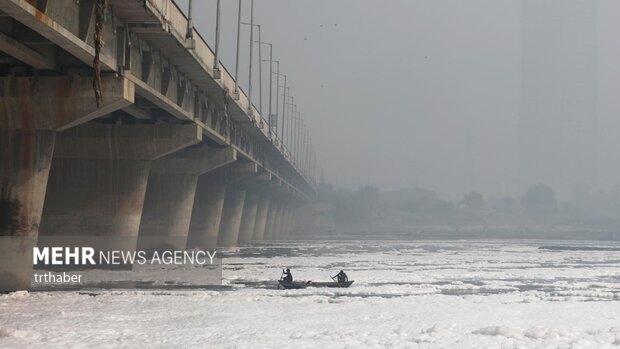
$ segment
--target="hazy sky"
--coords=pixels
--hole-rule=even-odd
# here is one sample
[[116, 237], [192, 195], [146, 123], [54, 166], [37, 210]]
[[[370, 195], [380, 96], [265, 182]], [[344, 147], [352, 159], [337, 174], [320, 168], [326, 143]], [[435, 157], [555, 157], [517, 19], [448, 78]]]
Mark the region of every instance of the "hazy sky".
[[[312, 133], [327, 181], [346, 187], [373, 184], [384, 190], [415, 186], [425, 187], [436, 191], [447, 198], [456, 199], [472, 189], [490, 196], [518, 195], [519, 154], [518, 143], [520, 92], [520, 1], [514, 0], [255, 0], [255, 22], [262, 25], [262, 40], [274, 43], [274, 59], [281, 60], [281, 72], [288, 75], [292, 93]], [[617, 156], [620, 149], [620, 28], [617, 19], [620, 14], [620, 2], [613, 0], [599, 0], [597, 26], [599, 154], [597, 174], [599, 187], [609, 190], [619, 182], [620, 172]], [[230, 71], [234, 73], [237, 0], [224, 0], [222, 11], [221, 59]], [[215, 23], [215, 0], [195, 0], [195, 25], [213, 48]], [[249, 27], [243, 26], [240, 80], [245, 89], [248, 78]], [[267, 112], [268, 64], [263, 65], [265, 116]], [[248, 22], [250, 0], [243, 0], [243, 19]], [[263, 58], [268, 58], [268, 48], [263, 46]], [[258, 69], [255, 64], [255, 85], [258, 81]], [[178, 1], [185, 11], [187, 1]]]

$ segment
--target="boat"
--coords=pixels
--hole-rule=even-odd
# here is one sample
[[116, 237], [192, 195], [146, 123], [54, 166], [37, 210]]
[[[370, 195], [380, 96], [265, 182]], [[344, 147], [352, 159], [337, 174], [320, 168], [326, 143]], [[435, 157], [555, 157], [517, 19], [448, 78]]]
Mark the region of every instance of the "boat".
[[347, 288], [355, 281], [353, 280], [345, 282], [324, 282], [302, 281], [293, 281], [291, 282], [283, 280], [279, 280], [279, 288], [290, 289], [302, 289], [310, 287], [323, 288]]

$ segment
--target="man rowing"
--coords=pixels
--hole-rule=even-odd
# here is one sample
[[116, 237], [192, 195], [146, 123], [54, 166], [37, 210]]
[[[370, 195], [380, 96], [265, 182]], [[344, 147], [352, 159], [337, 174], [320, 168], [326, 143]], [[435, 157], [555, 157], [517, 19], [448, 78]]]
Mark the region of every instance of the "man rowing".
[[340, 283], [344, 283], [348, 282], [348, 276], [345, 274], [343, 270], [339, 270], [341, 271], [331, 279], [337, 278], [337, 282]]
[[293, 281], [293, 277], [291, 272], [289, 268], [285, 269], [287, 270], [283, 270], [283, 275], [281, 279], [286, 282], [291, 282]]

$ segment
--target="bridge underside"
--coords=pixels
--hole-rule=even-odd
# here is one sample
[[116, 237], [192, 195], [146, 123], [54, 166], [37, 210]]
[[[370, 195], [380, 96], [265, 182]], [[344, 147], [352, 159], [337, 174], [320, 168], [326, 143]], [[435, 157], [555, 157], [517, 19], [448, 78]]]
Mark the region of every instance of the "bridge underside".
[[52, 1], [0, 0], [0, 291], [29, 289], [32, 267], [32, 250], [40, 236], [60, 241], [91, 242], [103, 250], [162, 250], [235, 246], [239, 243], [286, 237], [294, 228], [296, 212], [314, 193], [313, 181], [290, 156], [241, 90], [238, 98], [234, 93], [234, 82], [227, 72], [213, 70], [213, 53], [201, 39], [188, 41], [181, 31], [185, 19], [171, 1], [110, 0], [104, 35], [105, 47], [101, 54], [103, 104], [97, 106], [92, 89], [93, 71], [90, 65], [93, 59], [94, 0], [58, 0]]

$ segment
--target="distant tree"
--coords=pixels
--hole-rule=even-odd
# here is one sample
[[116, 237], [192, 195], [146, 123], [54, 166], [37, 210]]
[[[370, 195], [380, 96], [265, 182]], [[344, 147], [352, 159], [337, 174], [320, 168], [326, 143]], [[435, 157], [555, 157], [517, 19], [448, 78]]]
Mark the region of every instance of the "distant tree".
[[436, 203], [440, 201], [439, 196], [434, 192], [430, 190], [419, 188], [409, 188], [387, 193], [382, 195], [382, 200], [395, 210], [400, 210], [412, 213], [433, 211]]
[[545, 220], [558, 211], [558, 205], [555, 194], [552, 188], [544, 184], [538, 184], [533, 186], [528, 187], [526, 193], [522, 196], [521, 201], [522, 206], [535, 218]]
[[346, 190], [339, 190], [332, 193], [328, 202], [332, 204], [333, 208], [334, 219], [339, 222], [348, 223], [364, 221], [370, 217], [370, 213], [375, 205], [379, 200], [380, 195], [378, 188], [371, 186], [364, 186], [354, 192]]
[[317, 191], [317, 196], [319, 201], [325, 203], [329, 203], [333, 201], [336, 194], [334, 188], [332, 184], [324, 183], [324, 182], [319, 184]]
[[509, 212], [515, 210], [515, 209], [517, 206], [517, 202], [515, 199], [508, 197], [506, 197], [501, 200], [502, 204], [502, 209]]
[[482, 194], [475, 192], [470, 192], [464, 196], [464, 198], [461, 203], [461, 204], [470, 209], [482, 209], [484, 206], [484, 199]]
[[431, 213], [437, 218], [445, 218], [450, 215], [456, 212], [457, 210], [457, 205], [454, 203], [449, 201], [439, 200], [439, 201], [435, 203], [432, 209]]
[[373, 186], [367, 185], [368, 186], [361, 187], [355, 194], [356, 198], [367, 204], [371, 204], [376, 203], [379, 199], [379, 189]]

